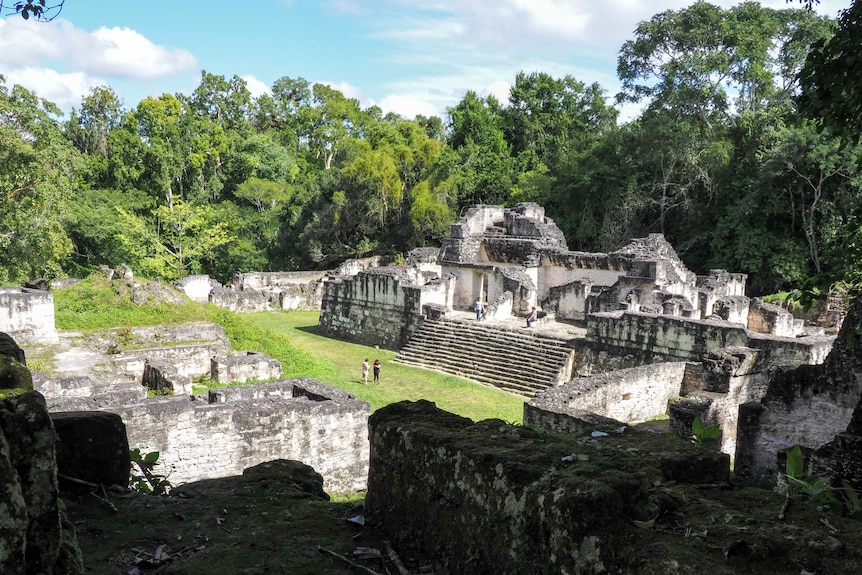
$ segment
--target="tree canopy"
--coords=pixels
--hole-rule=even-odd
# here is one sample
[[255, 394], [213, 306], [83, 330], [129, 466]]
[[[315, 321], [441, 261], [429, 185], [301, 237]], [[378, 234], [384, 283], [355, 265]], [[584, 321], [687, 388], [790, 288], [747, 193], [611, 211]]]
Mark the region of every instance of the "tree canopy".
[[[18, 86], [0, 86], [0, 281], [9, 282], [82, 273], [102, 265], [128, 264], [146, 274], [172, 279], [191, 273], [208, 273], [225, 282], [236, 272], [333, 268], [346, 259], [381, 254], [399, 258], [415, 247], [437, 245], [466, 205], [480, 202], [510, 205], [523, 201], [539, 202], [562, 229], [572, 249], [607, 252], [654, 231], [664, 233], [692, 269], [701, 273], [717, 267], [747, 273], [752, 293], [787, 289], [818, 278], [858, 277], [862, 223], [858, 136], [860, 132], [858, 82], [842, 80], [855, 72], [854, 38], [858, 38], [857, 1], [835, 23], [794, 2], [777, 11], [750, 1], [725, 9], [699, 1], [683, 9], [663, 11], [640, 24], [619, 52], [618, 68], [622, 89], [615, 101], [600, 85], [538, 71], [518, 72], [504, 100], [469, 90], [443, 117], [402, 118], [362, 104], [331, 87], [288, 75], [275, 80], [269, 93], [253, 98], [242, 78], [201, 71], [199, 86], [190, 94], [153, 94], [125, 109], [110, 86], [95, 87], [65, 119], [53, 105]], [[639, 103], [638, 116], [620, 124], [618, 103]]]

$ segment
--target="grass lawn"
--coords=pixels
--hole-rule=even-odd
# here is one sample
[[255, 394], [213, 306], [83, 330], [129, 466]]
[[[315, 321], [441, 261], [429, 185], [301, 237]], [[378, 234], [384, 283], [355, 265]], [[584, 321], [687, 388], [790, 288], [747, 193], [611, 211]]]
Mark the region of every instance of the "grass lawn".
[[[321, 361], [306, 371], [299, 365], [296, 373], [284, 373], [287, 377], [305, 375], [354, 394], [361, 400], [369, 402], [373, 410], [398, 401], [424, 399], [435, 402], [439, 408], [476, 420], [495, 418], [514, 423], [522, 423], [524, 398], [456, 377], [394, 363], [395, 352], [340, 341], [317, 335], [318, 311], [291, 311], [243, 314], [251, 323], [286, 337], [294, 345]], [[382, 364], [379, 384], [361, 385], [361, 363], [367, 357], [371, 363], [378, 357]]]

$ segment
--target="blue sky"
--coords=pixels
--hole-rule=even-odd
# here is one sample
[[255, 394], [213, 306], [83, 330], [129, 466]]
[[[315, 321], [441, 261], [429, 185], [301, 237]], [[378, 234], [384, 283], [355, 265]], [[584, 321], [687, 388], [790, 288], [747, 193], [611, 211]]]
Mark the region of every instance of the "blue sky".
[[[0, 18], [0, 71], [9, 85], [20, 84], [69, 111], [96, 85], [109, 85], [130, 109], [144, 97], [177, 92], [192, 93], [203, 70], [228, 77], [235, 75], [245, 78], [253, 94], [258, 95], [283, 76], [330, 84], [366, 107], [374, 105], [410, 118], [418, 114], [443, 114], [469, 90], [506, 100], [509, 86], [518, 72], [544, 71], [555, 77], [570, 75], [583, 82], [598, 82], [611, 98], [618, 90], [616, 59], [621, 44], [632, 37], [636, 24], [663, 10], [678, 9], [694, 3], [684, 0], [259, 0], [255, 2], [106, 0], [67, 0], [61, 14], [50, 23], [26, 22], [16, 17]], [[850, 0], [822, 0], [817, 11], [834, 17]], [[784, 0], [763, 0], [762, 5], [786, 7]], [[739, 1], [712, 0], [713, 4], [729, 8]]]

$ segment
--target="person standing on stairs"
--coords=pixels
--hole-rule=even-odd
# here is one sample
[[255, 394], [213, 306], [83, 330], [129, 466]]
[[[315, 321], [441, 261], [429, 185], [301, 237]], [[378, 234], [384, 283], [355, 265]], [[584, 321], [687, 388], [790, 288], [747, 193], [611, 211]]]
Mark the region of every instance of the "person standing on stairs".
[[476, 320], [481, 320], [484, 312], [484, 306], [482, 302], [481, 297], [477, 297], [477, 298], [474, 304], [474, 310], [476, 313]]
[[369, 361], [366, 357], [362, 364], [362, 376], [361, 380], [362, 384], [367, 385], [367, 381], [369, 372]]

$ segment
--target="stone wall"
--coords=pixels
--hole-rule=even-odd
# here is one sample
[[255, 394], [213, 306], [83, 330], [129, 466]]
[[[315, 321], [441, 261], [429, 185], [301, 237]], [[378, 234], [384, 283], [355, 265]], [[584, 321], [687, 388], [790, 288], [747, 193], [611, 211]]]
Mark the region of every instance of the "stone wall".
[[126, 426], [130, 448], [140, 448], [142, 452], [159, 451], [163, 474], [169, 470], [172, 484], [240, 474], [245, 468], [276, 459], [294, 459], [312, 466], [324, 477], [326, 490], [331, 493], [361, 490], [366, 486], [368, 458], [367, 421], [370, 409], [368, 404], [357, 400], [351, 395], [307, 378], [293, 379], [211, 391], [212, 404], [190, 401], [188, 397], [153, 398], [138, 404], [113, 407], [106, 410], [120, 415]]
[[789, 337], [796, 337], [802, 333], [804, 322], [795, 319], [791, 313], [779, 306], [767, 303], [759, 298], [754, 298], [751, 302], [747, 318], [747, 328], [751, 331]]
[[422, 306], [434, 305], [451, 308], [455, 279], [448, 275], [421, 286], [408, 283], [398, 267], [372, 268], [349, 278], [328, 280], [324, 284], [324, 292], [318, 329], [321, 335], [368, 345], [376, 345], [388, 349], [398, 349], [403, 346], [423, 320]]
[[761, 350], [765, 355], [764, 361], [774, 366], [787, 366], [822, 363], [829, 351], [834, 338], [823, 336], [814, 336], [803, 338], [788, 338], [750, 332], [740, 325], [718, 320], [691, 320], [671, 316], [630, 312], [593, 313], [587, 317], [587, 335], [578, 354], [577, 374], [583, 375], [667, 361], [699, 361], [711, 351], [727, 347], [748, 347]]
[[778, 453], [798, 445], [814, 450], [825, 447], [848, 428], [862, 397], [862, 347], [858, 343], [856, 332], [860, 316], [858, 305], [848, 316], [828, 358], [822, 365], [804, 365], [779, 373], [770, 382], [765, 395], [760, 401], [741, 405], [736, 460], [738, 474], [742, 477], [772, 477], [775, 472]]
[[627, 423], [637, 423], [665, 414], [670, 400], [677, 398], [681, 391], [686, 362], [663, 363], [615, 371], [573, 380], [539, 394], [524, 405], [524, 424], [538, 426], [556, 430], [572, 429], [573, 425], [563, 422], [568, 416], [583, 421], [584, 412], [591, 412], [605, 418]]
[[58, 342], [58, 335], [55, 326], [53, 297], [50, 292], [28, 288], [8, 287], [0, 287], [0, 332], [8, 333], [21, 343], [37, 343], [52, 344]]
[[294, 272], [254, 272], [235, 274], [232, 279], [232, 287], [235, 291], [242, 292], [251, 290], [265, 292], [268, 296], [269, 305], [272, 309], [289, 310], [317, 310], [320, 306], [322, 295], [322, 282], [328, 271], [296, 271]]
[[[610, 573], [667, 573], [669, 568], [648, 543], [650, 558], [638, 563], [626, 558], [628, 569], [621, 564], [620, 549], [641, 548], [640, 536], [652, 531], [632, 527], [632, 519], [642, 521], [656, 518], [657, 507], [650, 503], [655, 484], [671, 480], [678, 483], [706, 483], [727, 481], [729, 470], [727, 455], [699, 450], [676, 440], [669, 441], [658, 434], [625, 432], [594, 440], [571, 434], [551, 434], [490, 419], [479, 423], [436, 409], [430, 402], [392, 404], [377, 411], [369, 420], [372, 455], [365, 503], [366, 521], [393, 539], [396, 548], [401, 545], [418, 550], [453, 575], [591, 574]], [[631, 570], [632, 564], [645, 569]]]
[[260, 381], [280, 378], [282, 374], [282, 367], [280, 362], [269, 356], [259, 352], [247, 351], [233, 354], [227, 357], [212, 357], [211, 362], [210, 377], [212, 381], [219, 383], [242, 382]]
[[143, 386], [156, 392], [161, 392], [171, 395], [183, 395], [188, 396], [192, 394], [192, 383], [190, 378], [186, 375], [181, 374], [172, 363], [156, 360], [146, 360], [142, 380]]

